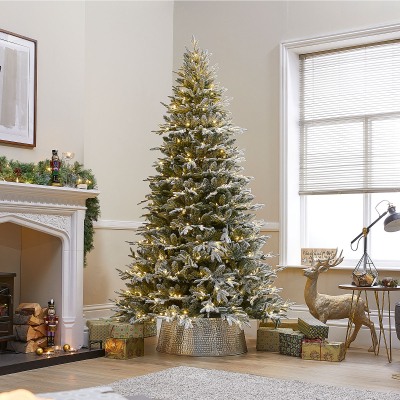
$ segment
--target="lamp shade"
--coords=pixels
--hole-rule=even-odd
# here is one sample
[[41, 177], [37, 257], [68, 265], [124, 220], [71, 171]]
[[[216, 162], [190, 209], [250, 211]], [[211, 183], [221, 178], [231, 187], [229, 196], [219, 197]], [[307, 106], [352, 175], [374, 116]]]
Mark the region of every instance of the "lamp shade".
[[389, 207], [388, 211], [390, 214], [384, 221], [384, 230], [388, 232], [392, 232], [399, 231], [400, 229], [400, 213], [396, 213], [396, 209], [395, 206], [390, 206], [392, 207]]

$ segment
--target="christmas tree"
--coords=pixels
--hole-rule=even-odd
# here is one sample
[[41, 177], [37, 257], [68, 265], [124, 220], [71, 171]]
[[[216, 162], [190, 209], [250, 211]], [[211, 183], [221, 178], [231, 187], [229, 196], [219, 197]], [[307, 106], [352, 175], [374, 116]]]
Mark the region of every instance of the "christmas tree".
[[154, 165], [157, 174], [148, 178], [151, 192], [143, 203], [147, 203], [146, 223], [138, 230], [143, 239], [130, 244], [137, 245], [137, 251], [131, 250], [132, 263], [127, 270], [119, 272], [122, 279], [127, 281], [125, 290], [119, 291], [120, 299], [116, 300], [116, 316], [133, 323], [160, 317], [169, 321], [178, 319], [180, 324], [188, 328], [205, 317], [220, 317], [241, 326], [248, 323], [249, 317], [261, 320], [273, 319], [277, 324], [291, 305], [282, 300], [273, 284], [276, 273], [265, 261], [273, 255], [263, 253], [261, 249], [268, 237], [259, 235], [263, 221], [256, 221], [253, 212], [263, 206], [252, 202], [254, 197], [247, 186], [252, 178], [241, 175], [242, 151], [235, 147], [234, 134], [243, 133], [244, 129], [234, 126], [230, 112], [226, 110], [229, 99], [224, 96], [225, 90], [215, 82], [217, 68], [209, 66], [210, 55], [207, 50], [200, 49], [196, 40], [192, 38], [193, 51], [187, 48], [169, 104], [165, 106], [168, 114], [157, 132], [163, 139], [162, 145], [154, 150], [158, 150], [163, 154]]

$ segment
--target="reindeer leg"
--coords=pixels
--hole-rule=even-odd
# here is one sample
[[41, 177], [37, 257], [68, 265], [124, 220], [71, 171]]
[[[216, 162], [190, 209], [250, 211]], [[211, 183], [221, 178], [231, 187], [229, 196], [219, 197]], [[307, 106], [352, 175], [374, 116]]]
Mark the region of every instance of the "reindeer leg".
[[354, 330], [351, 335], [348, 342], [348, 347], [350, 347], [350, 344], [355, 340], [360, 329], [362, 325], [362, 323], [358, 321], [355, 321], [354, 324]]
[[378, 342], [374, 325], [375, 324], [371, 321], [370, 321], [368, 317], [364, 314], [361, 319], [360, 321], [362, 324], [363, 325], [369, 328], [371, 332], [372, 343], [373, 343], [371, 347], [367, 350], [370, 352], [375, 352], [375, 350], [378, 344]]

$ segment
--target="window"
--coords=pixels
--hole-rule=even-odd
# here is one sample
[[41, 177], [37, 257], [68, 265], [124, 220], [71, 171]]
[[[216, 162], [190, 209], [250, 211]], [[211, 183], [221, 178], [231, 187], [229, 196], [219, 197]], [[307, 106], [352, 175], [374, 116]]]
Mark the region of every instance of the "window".
[[[362, 241], [356, 253], [351, 251], [350, 242], [378, 216], [374, 208], [381, 200], [388, 199], [400, 208], [400, 195], [392, 193], [400, 190], [400, 41], [392, 42], [311, 54], [300, 56], [300, 160], [299, 193], [302, 198], [304, 247], [328, 248], [337, 247], [343, 249], [347, 263], [353, 264], [361, 257], [363, 250]], [[386, 245], [400, 239], [398, 235], [384, 232], [381, 221], [369, 234], [369, 254], [377, 266], [387, 266], [390, 262], [400, 258], [400, 250]], [[379, 213], [384, 212], [387, 208], [386, 203], [379, 206]]]
[[[300, 247], [338, 247], [344, 250], [345, 260], [342, 266], [353, 268], [363, 253], [362, 241], [357, 252], [350, 251], [350, 242], [367, 226], [378, 217], [375, 207], [381, 200], [389, 200], [400, 210], [400, 168], [400, 40], [400, 24], [396, 24], [301, 40], [282, 42], [281, 47], [281, 106], [280, 227], [280, 264], [287, 266], [300, 266]], [[368, 252], [377, 267], [400, 267], [400, 250], [396, 244], [400, 239], [400, 233], [386, 233], [381, 220], [370, 232], [368, 237], [369, 247]], [[378, 206], [379, 213], [386, 211], [386, 202]]]

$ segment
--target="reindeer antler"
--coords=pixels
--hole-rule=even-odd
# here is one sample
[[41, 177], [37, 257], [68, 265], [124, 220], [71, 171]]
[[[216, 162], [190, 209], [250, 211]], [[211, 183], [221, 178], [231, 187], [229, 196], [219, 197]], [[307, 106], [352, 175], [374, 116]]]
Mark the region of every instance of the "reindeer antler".
[[334, 255], [330, 256], [327, 257], [329, 258], [323, 259], [315, 258], [314, 255], [314, 250], [312, 253], [313, 260], [315, 261], [314, 267], [317, 268], [322, 267], [331, 268], [338, 265], [343, 261], [343, 256], [342, 258], [343, 249], [341, 252], [338, 258], [335, 258], [337, 254], [338, 250], [337, 248], [336, 251]]

